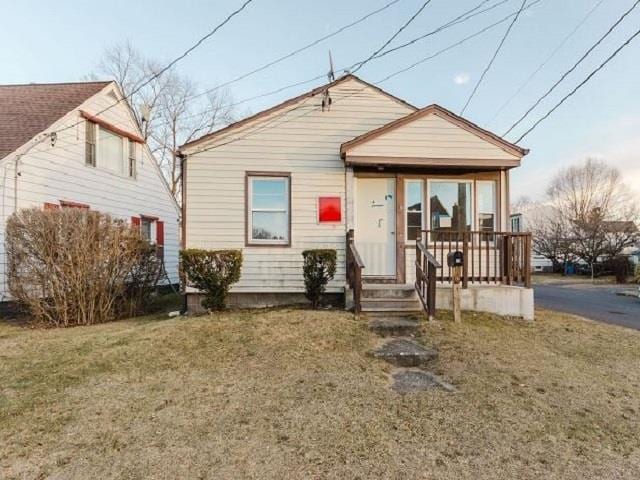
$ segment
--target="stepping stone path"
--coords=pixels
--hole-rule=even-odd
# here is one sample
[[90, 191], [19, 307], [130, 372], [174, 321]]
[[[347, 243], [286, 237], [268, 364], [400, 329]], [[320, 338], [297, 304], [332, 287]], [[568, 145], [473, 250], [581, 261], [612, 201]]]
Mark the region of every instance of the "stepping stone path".
[[369, 321], [369, 329], [384, 338], [378, 347], [369, 352], [373, 357], [385, 360], [397, 367], [391, 373], [392, 383], [391, 388], [400, 393], [407, 393], [425, 390], [433, 388], [442, 388], [448, 391], [454, 391], [455, 387], [445, 382], [435, 375], [421, 368], [437, 358], [438, 354], [436, 350], [418, 343], [412, 336], [419, 329], [419, 321], [410, 317], [396, 316], [392, 317], [376, 316]]

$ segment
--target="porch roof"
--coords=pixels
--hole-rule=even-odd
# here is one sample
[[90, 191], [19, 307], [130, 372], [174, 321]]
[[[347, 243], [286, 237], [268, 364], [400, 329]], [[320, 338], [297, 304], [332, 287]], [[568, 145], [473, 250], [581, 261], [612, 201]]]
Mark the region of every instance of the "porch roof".
[[522, 157], [527, 154], [528, 150], [509, 142], [438, 105], [430, 105], [383, 126], [365, 133], [341, 145], [340, 152], [347, 165], [376, 165], [450, 167], [510, 168], [519, 166]]

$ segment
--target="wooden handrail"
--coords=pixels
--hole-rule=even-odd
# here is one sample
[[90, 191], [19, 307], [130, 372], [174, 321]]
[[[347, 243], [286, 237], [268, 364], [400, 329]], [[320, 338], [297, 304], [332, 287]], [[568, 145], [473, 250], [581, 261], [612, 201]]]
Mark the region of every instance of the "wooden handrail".
[[[425, 230], [421, 232], [424, 239], [424, 248], [444, 265], [448, 252], [459, 250], [463, 252], [464, 259], [462, 281], [462, 288], [468, 288], [468, 284], [491, 284], [518, 285], [531, 288], [531, 263], [532, 241], [531, 233], [525, 232], [503, 232], [485, 231]], [[451, 281], [451, 276], [448, 267], [440, 269], [439, 276], [439, 282]]]
[[416, 272], [415, 289], [426, 313], [430, 321], [434, 318], [436, 310], [436, 269], [441, 268], [440, 264], [435, 257], [430, 253], [420, 237], [416, 241], [416, 259], [415, 264]]
[[353, 292], [354, 308], [354, 312], [358, 315], [361, 311], [362, 277], [362, 271], [365, 266], [356, 248], [354, 240], [354, 229], [349, 229], [346, 235], [346, 270], [347, 282]]

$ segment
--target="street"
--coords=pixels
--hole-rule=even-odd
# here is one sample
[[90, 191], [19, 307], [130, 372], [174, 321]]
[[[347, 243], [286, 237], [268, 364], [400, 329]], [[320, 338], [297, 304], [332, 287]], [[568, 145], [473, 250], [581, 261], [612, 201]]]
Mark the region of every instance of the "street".
[[534, 285], [535, 299], [536, 306], [544, 308], [573, 314], [594, 320], [640, 330], [640, 298], [616, 295], [619, 291], [634, 289], [638, 286], [628, 285], [624, 286], [599, 284], [595, 285], [583, 283], [569, 283], [565, 281]]

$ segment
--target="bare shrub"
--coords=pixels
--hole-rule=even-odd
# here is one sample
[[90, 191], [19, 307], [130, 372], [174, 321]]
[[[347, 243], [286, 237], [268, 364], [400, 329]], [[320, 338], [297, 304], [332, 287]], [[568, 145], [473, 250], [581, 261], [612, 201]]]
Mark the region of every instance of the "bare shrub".
[[126, 285], [119, 312], [120, 316], [131, 317], [136, 316], [149, 311], [156, 288], [162, 273], [162, 263], [157, 251], [156, 246], [148, 244], [144, 239], [138, 237], [134, 251], [134, 261], [126, 281]]
[[[131, 287], [131, 279], [136, 278], [139, 284], [142, 278], [148, 278], [150, 272], [142, 273], [140, 264], [147, 256], [141, 253], [141, 237], [123, 221], [114, 219], [103, 213], [76, 209], [47, 210], [27, 209], [13, 214], [8, 220], [6, 231], [6, 249], [8, 257], [8, 284], [11, 295], [28, 310], [33, 320], [49, 326], [88, 325], [112, 320], [139, 307], [141, 295], [139, 287]], [[134, 290], [136, 299], [123, 308], [123, 301], [131, 297]]]

